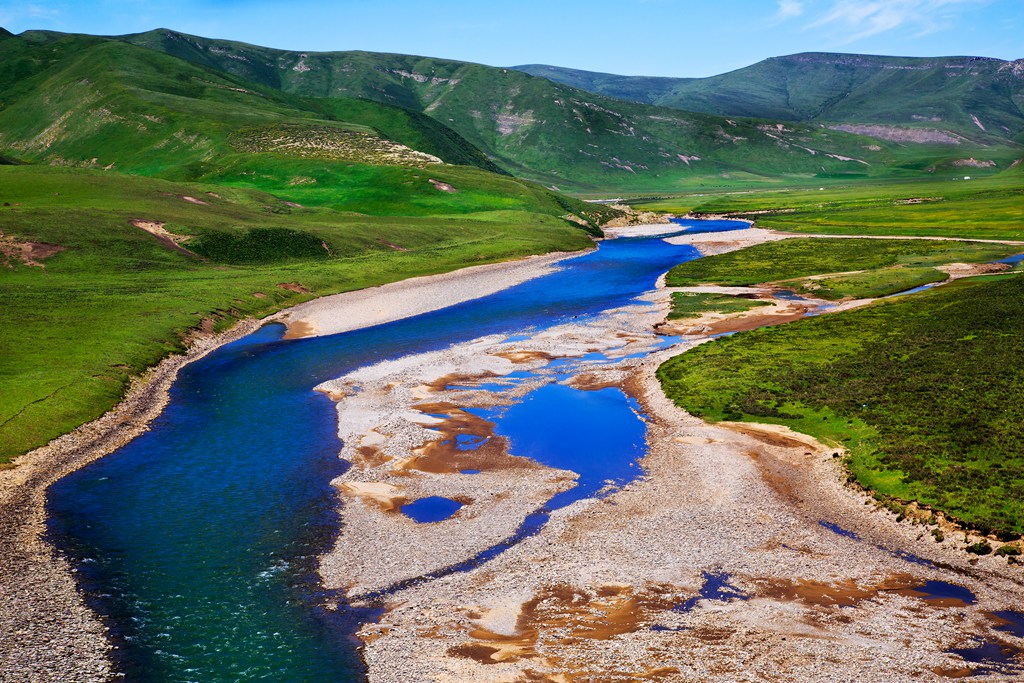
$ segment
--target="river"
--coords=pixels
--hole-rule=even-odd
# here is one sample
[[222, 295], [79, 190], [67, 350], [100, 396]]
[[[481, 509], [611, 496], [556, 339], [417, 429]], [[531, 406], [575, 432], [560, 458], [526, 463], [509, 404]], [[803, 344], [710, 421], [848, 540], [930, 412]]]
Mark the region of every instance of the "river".
[[[342, 602], [342, 596], [323, 595], [316, 580], [315, 559], [329, 545], [343, 521], [334, 511], [330, 480], [343, 471], [334, 405], [313, 386], [370, 363], [439, 348], [488, 334], [511, 334], [524, 329], [540, 329], [614, 309], [653, 288], [656, 278], [674, 264], [700, 256], [691, 246], [672, 246], [658, 237], [604, 241], [595, 252], [564, 262], [557, 272], [481, 299], [393, 323], [327, 337], [282, 341], [283, 327], [274, 323], [185, 367], [172, 389], [169, 405], [147, 432], [118, 451], [66, 477], [49, 489], [50, 538], [73, 560], [92, 607], [107, 619], [116, 640], [118, 665], [130, 681], [359, 681], [365, 676], [355, 642], [349, 635], [364, 616], [349, 609], [323, 610], [317, 605]], [[687, 224], [713, 230], [746, 224], [718, 221]]]

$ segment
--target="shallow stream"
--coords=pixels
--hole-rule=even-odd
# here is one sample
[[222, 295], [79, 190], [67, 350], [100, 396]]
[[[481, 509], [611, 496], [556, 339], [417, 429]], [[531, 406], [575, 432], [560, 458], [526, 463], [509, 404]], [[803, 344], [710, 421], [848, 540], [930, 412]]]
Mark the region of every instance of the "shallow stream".
[[[93, 607], [106, 617], [117, 639], [119, 664], [129, 681], [357, 681], [364, 674], [351, 633], [366, 616], [349, 609], [323, 610], [317, 605], [338, 603], [341, 597], [321, 594], [315, 575], [316, 556], [328, 548], [340, 524], [329, 482], [342, 471], [334, 405], [312, 387], [364, 365], [439, 348], [485, 335], [542, 329], [619, 307], [654, 287], [656, 278], [674, 264], [699, 256], [691, 247], [669, 245], [659, 237], [607, 240], [597, 251], [565, 262], [557, 272], [481, 299], [393, 323], [333, 336], [284, 341], [282, 325], [268, 326], [185, 367], [172, 388], [170, 403], [148, 432], [117, 451], [51, 486], [49, 504], [51, 537], [73, 559]], [[526, 444], [516, 420], [530, 420], [536, 407], [610, 411], [607, 423], [631, 444], [640, 443], [641, 425], [628, 401], [616, 400], [612, 389], [590, 395], [553, 385], [496, 419], [515, 447], [564, 458], [555, 464], [581, 473], [580, 488], [572, 496], [594, 495], [609, 479], [620, 484], [639, 472], [633, 463], [616, 462], [603, 469], [586, 458], [593, 450], [560, 451], [547, 443]], [[692, 222], [689, 227], [742, 229], [746, 224], [725, 221]]]

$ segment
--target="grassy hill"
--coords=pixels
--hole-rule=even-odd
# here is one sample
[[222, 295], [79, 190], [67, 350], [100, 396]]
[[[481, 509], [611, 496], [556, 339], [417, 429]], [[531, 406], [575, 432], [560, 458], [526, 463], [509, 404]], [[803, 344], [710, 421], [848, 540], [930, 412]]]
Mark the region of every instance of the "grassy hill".
[[514, 67], [525, 72], [614, 97], [692, 111], [731, 116], [755, 116], [793, 122], [828, 122], [900, 142], [911, 142], [913, 138], [943, 141], [950, 145], [963, 144], [962, 137], [991, 144], [1008, 139], [1020, 140], [1024, 129], [1024, 62], [972, 57], [913, 58], [821, 53], [805, 53], [768, 59], [745, 68], [712, 77], [674, 79], [620, 76], [537, 65]]
[[130, 378], [182, 346], [190, 329], [222, 329], [241, 317], [265, 315], [311, 297], [536, 253], [587, 248], [598, 223], [619, 212], [579, 201], [491, 169], [496, 168], [464, 138], [427, 116], [373, 101], [316, 99], [291, 94], [124, 42], [89, 37], [36, 33], [23, 37], [0, 35], [0, 219], [0, 464], [105, 412], [119, 400]]
[[556, 250], [577, 250], [592, 244], [585, 233], [559, 217], [563, 210], [550, 195], [508, 178], [472, 169], [495, 180], [492, 199], [504, 202], [501, 208], [458, 215], [425, 215], [370, 216], [324, 208], [300, 208], [267, 193], [221, 185], [180, 183], [101, 171], [24, 165], [0, 167], [0, 299], [0, 464], [103, 413], [118, 401], [130, 378], [169, 353], [180, 350], [189, 328], [222, 329], [243, 316], [259, 317], [313, 297], [461, 267]]
[[[13, 67], [0, 78], [4, 93], [0, 113], [0, 145], [28, 157], [79, 165], [96, 157], [94, 165], [105, 166], [114, 161], [116, 169], [151, 174], [233, 152], [228, 135], [241, 127], [287, 123], [328, 127], [350, 132], [354, 146], [372, 142], [369, 137], [379, 137], [452, 163], [497, 170], [479, 151], [448, 128], [427, 117], [395, 107], [364, 101], [325, 101], [299, 97], [117, 41], [56, 34], [29, 34], [27, 38], [9, 37], [0, 40], [0, 59]], [[363, 155], [365, 161], [380, 161], [372, 155]]]
[[[1020, 273], [968, 279], [915, 295], [880, 301], [865, 308], [737, 334], [683, 353], [662, 365], [657, 374], [667, 395], [688, 411], [711, 420], [744, 420], [782, 424], [848, 448], [851, 476], [885, 500], [920, 501], [980, 530], [1013, 536], [1024, 534], [1024, 438], [1022, 406], [1016, 398], [1024, 387], [1024, 344], [1018, 331], [1024, 323], [1024, 275]], [[788, 240], [680, 265], [669, 278], [677, 284], [698, 281], [761, 281], [862, 267], [880, 275], [902, 272], [907, 264], [949, 259], [986, 260], [996, 257], [997, 246], [907, 241], [896, 243], [868, 240]]]
[[394, 105], [427, 115], [459, 133], [505, 171], [567, 190], [597, 192], [664, 191], [704, 185], [708, 178], [739, 182], [784, 176], [807, 177], [884, 177], [921, 174], [973, 156], [995, 164], [980, 171], [991, 172], [1005, 167], [1019, 155], [1019, 148], [1002, 137], [996, 146], [968, 137], [955, 146], [932, 141], [911, 145], [872, 136], [871, 131], [847, 132], [806, 125], [692, 113], [613, 99], [511, 70], [463, 62], [402, 55], [362, 52], [302, 53], [197, 37], [162, 29], [121, 39], [287, 92], [317, 98], [360, 98]]
[[700, 214], [724, 214], [756, 220], [759, 227], [796, 232], [856, 235], [937, 236], [1024, 241], [1024, 224], [1021, 220], [1021, 208], [1024, 204], [1024, 162], [993, 176], [968, 181], [946, 177], [895, 182], [843, 184], [779, 189], [756, 189], [741, 192], [698, 193], [636, 203], [637, 209]]

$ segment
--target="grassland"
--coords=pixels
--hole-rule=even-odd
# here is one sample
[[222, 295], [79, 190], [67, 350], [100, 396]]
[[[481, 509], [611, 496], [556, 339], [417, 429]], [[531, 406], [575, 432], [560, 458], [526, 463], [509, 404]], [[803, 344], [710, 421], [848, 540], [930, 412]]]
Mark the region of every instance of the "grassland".
[[871, 298], [895, 293], [925, 284], [944, 280], [948, 277], [933, 266], [957, 262], [980, 262], [994, 261], [1021, 252], [1024, 246], [949, 241], [796, 238], [777, 242], [770, 242], [739, 251], [716, 255], [680, 264], [669, 271], [665, 284], [678, 287], [705, 284], [747, 286], [771, 282], [824, 299]]
[[943, 236], [982, 239], [1024, 240], [1024, 226], [1020, 219], [1024, 198], [1024, 174], [1019, 166], [995, 175], [964, 181], [962, 175], [974, 175], [970, 169], [963, 170], [958, 181], [948, 175], [930, 180], [907, 180], [882, 183], [864, 182], [857, 183], [815, 182], [786, 188], [744, 189], [727, 188], [716, 193], [701, 193], [637, 202], [635, 208], [686, 214], [729, 214], [756, 219], [757, 226], [785, 231], [828, 234], [898, 236]]
[[[592, 244], [583, 229], [562, 219], [564, 199], [513, 179], [464, 168], [453, 172], [485, 175], [494, 181], [494, 196], [442, 192], [423, 182], [429, 191], [447, 199], [449, 212], [407, 216], [372, 216], [318, 207], [299, 208], [258, 190], [217, 185], [185, 184], [104, 172], [29, 166], [0, 166], [0, 224], [7, 240], [57, 245], [63, 250], [39, 261], [44, 267], [24, 266], [17, 257], [0, 264], [0, 385], [0, 462], [4, 462], [105, 412], [119, 400], [130, 377], [182, 347], [185, 331], [202, 326], [221, 330], [245, 315], [258, 317], [316, 296], [535, 253], [584, 248]], [[207, 260], [178, 251], [130, 223], [139, 219], [161, 223], [172, 234], [193, 237], [182, 246], [194, 246]], [[301, 285], [307, 293], [279, 287], [290, 283]], [[461, 201], [470, 201], [473, 211], [460, 211]]]
[[770, 305], [770, 302], [727, 295], [711, 293], [673, 292], [671, 307], [668, 319], [678, 319], [695, 318], [707, 312], [721, 313], [725, 314], [742, 312], [757, 307]]
[[[881, 497], [920, 501], [976, 528], [1006, 534], [1024, 534], [1024, 409], [1019, 399], [1024, 381], [1024, 276], [1015, 273], [965, 280], [905, 298], [887, 300], [859, 310], [812, 318], [726, 337], [671, 359], [658, 370], [665, 392], [684, 409], [710, 420], [744, 420], [779, 423], [849, 448], [851, 476]], [[990, 246], [911, 241], [819, 240], [788, 240], [684, 264], [673, 271], [669, 284], [690, 284], [700, 281], [746, 284], [850, 268], [852, 263], [870, 269], [882, 283], [895, 262], [930, 262], [955, 256], [957, 260], [986, 260], [995, 256]]]

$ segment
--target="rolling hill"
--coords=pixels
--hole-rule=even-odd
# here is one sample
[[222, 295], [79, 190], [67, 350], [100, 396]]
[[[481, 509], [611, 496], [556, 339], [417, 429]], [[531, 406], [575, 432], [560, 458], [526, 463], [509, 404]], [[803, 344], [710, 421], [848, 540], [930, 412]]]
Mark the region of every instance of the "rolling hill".
[[993, 145], [1010, 138], [1020, 142], [1024, 128], [1024, 60], [1012, 61], [975, 57], [908, 58], [826, 53], [805, 53], [768, 59], [738, 70], [707, 78], [660, 78], [620, 76], [541, 65], [526, 65], [513, 68], [561, 83], [618, 98], [686, 110], [728, 116], [755, 116], [790, 122], [827, 122], [899, 142], [912, 142], [915, 131], [918, 137], [955, 145], [964, 136]]
[[0, 300], [0, 464], [102, 414], [119, 400], [132, 377], [183, 346], [196, 329], [219, 330], [244, 317], [259, 317], [315, 296], [532, 254], [587, 248], [599, 224], [619, 212], [576, 200], [500, 172], [464, 138], [425, 115], [369, 100], [321, 100], [290, 94], [132, 44], [87, 36], [0, 34], [0, 201]]
[[687, 112], [614, 99], [508, 69], [456, 61], [392, 54], [361, 52], [308, 53], [278, 50], [229, 41], [207, 39], [162, 29], [120, 39], [290, 93], [319, 98], [358, 98], [386, 103], [431, 116], [485, 152], [491, 160], [507, 172], [570, 191], [667, 191], [684, 187], [786, 176], [856, 177], [916, 174], [941, 168], [963, 159], [981, 158], [1002, 169], [1021, 155], [1018, 147], [1007, 139], [984, 134], [964, 135], [953, 145], [929, 139], [911, 145], [863, 130], [851, 132], [801, 124]]

